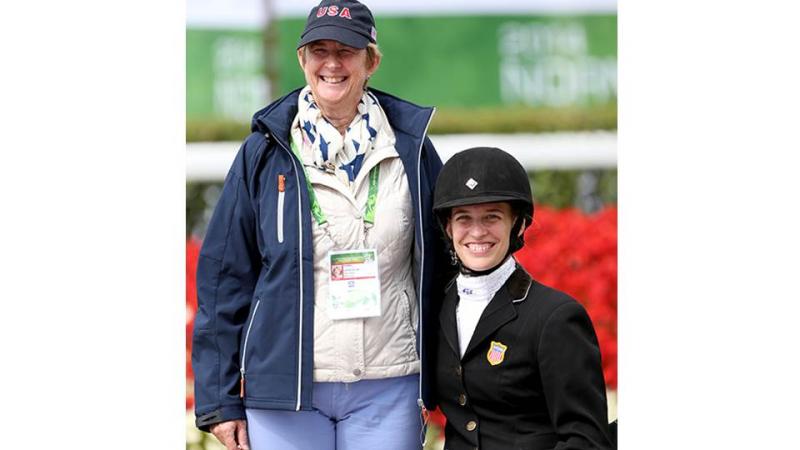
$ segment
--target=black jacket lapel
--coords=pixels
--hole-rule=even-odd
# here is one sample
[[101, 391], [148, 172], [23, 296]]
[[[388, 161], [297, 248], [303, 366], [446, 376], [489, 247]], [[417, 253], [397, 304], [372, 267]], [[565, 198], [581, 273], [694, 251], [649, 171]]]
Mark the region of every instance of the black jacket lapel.
[[505, 286], [503, 286], [495, 295], [482, 314], [480, 318], [464, 355], [464, 359], [473, 351], [488, 337], [501, 327], [512, 320], [517, 317], [516, 309], [513, 304]]

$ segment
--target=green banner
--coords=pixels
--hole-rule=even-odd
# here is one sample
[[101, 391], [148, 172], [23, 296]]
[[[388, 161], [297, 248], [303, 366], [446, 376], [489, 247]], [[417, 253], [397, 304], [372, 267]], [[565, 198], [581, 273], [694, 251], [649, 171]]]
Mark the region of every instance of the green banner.
[[[572, 16], [485, 16], [377, 18], [378, 42], [384, 57], [381, 66], [370, 82], [372, 86], [422, 104], [460, 107], [522, 105], [541, 107], [585, 106], [616, 102], [617, 84], [616, 75], [617, 19], [615, 14]], [[281, 65], [279, 91], [284, 92], [305, 83], [297, 63], [294, 45], [304, 26], [304, 19], [287, 19], [279, 22], [279, 36], [286, 37], [280, 44]]]
[[238, 120], [249, 120], [253, 113], [269, 102], [269, 83], [264, 73], [264, 55], [263, 34], [261, 30], [188, 29], [187, 33], [186, 58], [186, 106], [187, 118], [222, 118]]
[[[586, 14], [580, 15], [421, 16], [377, 18], [378, 41], [384, 56], [381, 66], [370, 82], [372, 86], [421, 104], [442, 107], [500, 107], [523, 106], [530, 108], [586, 107], [615, 104], [617, 93], [617, 14]], [[302, 18], [287, 18], [276, 21], [278, 41], [274, 49], [265, 49], [262, 31], [191, 29], [187, 31], [187, 118], [211, 118], [246, 119], [268, 102], [269, 92], [279, 95], [306, 84], [296, 58], [295, 47], [306, 20]], [[276, 74], [275, 85], [272, 90], [265, 74], [265, 55], [268, 50], [278, 54], [272, 71]]]

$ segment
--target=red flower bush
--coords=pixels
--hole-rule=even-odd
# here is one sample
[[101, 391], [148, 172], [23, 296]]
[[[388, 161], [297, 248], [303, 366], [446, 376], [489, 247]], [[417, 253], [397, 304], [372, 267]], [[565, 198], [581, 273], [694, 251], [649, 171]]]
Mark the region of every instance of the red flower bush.
[[193, 408], [194, 404], [194, 398], [190, 388], [193, 381], [193, 374], [191, 364], [191, 356], [192, 334], [194, 319], [197, 307], [196, 272], [201, 242], [195, 238], [188, 238], [186, 244], [186, 349], [186, 374], [187, 384], [186, 409], [189, 410]]
[[536, 279], [542, 283], [565, 292], [579, 301], [586, 309], [593, 323], [599, 341], [606, 385], [615, 390], [617, 384], [617, 207], [610, 207], [592, 215], [585, 214], [576, 209], [554, 210], [544, 206], [536, 206], [534, 222], [525, 233], [525, 247], [515, 254], [516, 259]]

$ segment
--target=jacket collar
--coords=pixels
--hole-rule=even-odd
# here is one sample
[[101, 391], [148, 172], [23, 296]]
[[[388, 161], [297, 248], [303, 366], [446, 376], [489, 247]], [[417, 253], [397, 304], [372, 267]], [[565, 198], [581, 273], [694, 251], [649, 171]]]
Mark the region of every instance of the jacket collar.
[[[503, 286], [499, 289], [482, 314], [462, 359], [465, 359], [489, 337], [501, 327], [517, 317], [517, 313], [515, 304], [525, 300], [532, 284], [532, 280], [529, 274], [517, 263], [516, 269]], [[458, 340], [456, 317], [456, 309], [458, 302], [458, 297], [455, 283], [451, 283], [446, 292], [439, 318], [443, 336], [456, 355], [460, 355]]]
[[[388, 119], [393, 130], [396, 134], [403, 133], [420, 140], [424, 137], [430, 118], [433, 112], [433, 108], [419, 106], [384, 92], [370, 88], [371, 92], [375, 94]], [[297, 113], [299, 92], [303, 89], [299, 88], [280, 98], [254, 114], [251, 124], [251, 132], [270, 133], [288, 147], [291, 122]], [[398, 146], [397, 150], [402, 153], [405, 149]]]
[[525, 300], [532, 285], [532, 278], [522, 266], [517, 263], [516, 265], [516, 269], [508, 279], [505, 285], [511, 300], [514, 304]]

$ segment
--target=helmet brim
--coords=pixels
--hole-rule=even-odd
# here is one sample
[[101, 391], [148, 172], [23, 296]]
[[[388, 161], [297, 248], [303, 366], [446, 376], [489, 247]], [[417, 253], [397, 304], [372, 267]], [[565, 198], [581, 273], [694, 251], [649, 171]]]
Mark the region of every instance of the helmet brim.
[[440, 211], [459, 206], [500, 202], [520, 201], [525, 203], [529, 203], [529, 199], [517, 195], [507, 194], [489, 194], [480, 196], [464, 198], [459, 198], [444, 202], [438, 205], [433, 209], [436, 211]]

